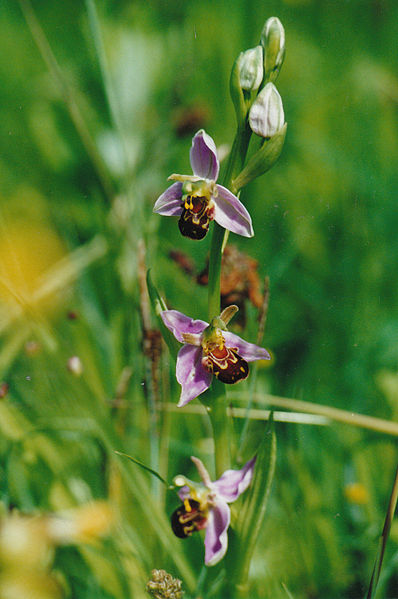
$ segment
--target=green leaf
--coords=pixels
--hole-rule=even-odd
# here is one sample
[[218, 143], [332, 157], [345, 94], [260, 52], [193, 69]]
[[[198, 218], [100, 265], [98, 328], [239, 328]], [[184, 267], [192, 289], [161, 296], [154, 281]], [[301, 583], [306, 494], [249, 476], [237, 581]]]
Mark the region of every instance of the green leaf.
[[154, 313], [157, 318], [160, 330], [172, 356], [175, 360], [178, 352], [182, 345], [176, 340], [174, 336], [164, 324], [160, 315], [163, 311], [168, 309], [165, 301], [159, 293], [152, 280], [150, 268], [147, 272], [146, 281], [151, 304]]
[[239, 541], [239, 554], [236, 564], [234, 583], [244, 597], [247, 590], [245, 586], [247, 581], [250, 563], [263, 521], [275, 470], [276, 454], [276, 437], [272, 412], [258, 451], [254, 474], [249, 493], [240, 513], [236, 531]]

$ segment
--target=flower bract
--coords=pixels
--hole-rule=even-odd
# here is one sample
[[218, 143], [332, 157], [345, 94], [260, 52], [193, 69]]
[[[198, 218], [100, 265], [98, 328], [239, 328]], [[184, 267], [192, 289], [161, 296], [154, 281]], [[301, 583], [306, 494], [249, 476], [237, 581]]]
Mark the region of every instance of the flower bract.
[[182, 388], [180, 399], [178, 405], [180, 407], [185, 405], [208, 389], [214, 376], [224, 383], [233, 384], [248, 377], [250, 361], [270, 359], [269, 353], [263, 348], [243, 340], [237, 335], [226, 330], [227, 320], [224, 315], [234, 307], [233, 314], [237, 309], [234, 305], [224, 310], [220, 317], [214, 318], [210, 324], [201, 320], [194, 320], [175, 310], [166, 310], [160, 314], [165, 325], [183, 345], [177, 356], [176, 377]]
[[223, 186], [216, 183], [219, 172], [219, 162], [214, 141], [204, 130], [200, 130], [194, 136], [190, 153], [190, 159], [193, 175], [186, 175], [172, 174], [169, 179], [176, 181], [159, 197], [154, 206], [154, 212], [167, 216], [179, 216], [179, 227], [181, 234], [197, 241], [204, 238], [208, 231], [210, 222], [214, 220], [221, 226], [237, 234], [247, 237], [253, 237], [253, 231], [251, 218], [245, 207], [233, 193]]
[[183, 504], [174, 511], [171, 517], [172, 530], [179, 538], [186, 538], [196, 531], [206, 528], [205, 543], [205, 565], [212, 566], [219, 562], [225, 555], [228, 543], [227, 530], [230, 524], [231, 516], [230, 509], [228, 504], [236, 500], [247, 488], [252, 480], [256, 458], [251, 459], [239, 470], [226, 470], [219, 479], [213, 482], [203, 464], [198, 458], [192, 457], [203, 482], [196, 483], [181, 475], [174, 479], [175, 485], [182, 487], [178, 493]]

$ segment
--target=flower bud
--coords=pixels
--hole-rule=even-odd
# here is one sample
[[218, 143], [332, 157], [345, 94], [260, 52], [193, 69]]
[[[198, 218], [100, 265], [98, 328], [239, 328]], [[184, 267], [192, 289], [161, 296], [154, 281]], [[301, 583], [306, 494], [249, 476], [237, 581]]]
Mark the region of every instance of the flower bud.
[[230, 82], [230, 89], [231, 97], [236, 113], [238, 125], [243, 125], [246, 119], [247, 113], [254, 97], [262, 82], [264, 69], [263, 64], [263, 49], [260, 44], [256, 47], [248, 50], [239, 54], [232, 68]]
[[241, 53], [238, 59], [239, 63], [239, 81], [242, 89], [250, 92], [257, 91], [261, 84], [263, 77], [263, 49], [261, 45], [259, 45], [253, 48]]
[[266, 21], [261, 35], [260, 42], [264, 49], [264, 82], [272, 81], [276, 80], [283, 62], [285, 51], [285, 34], [283, 26], [279, 19], [276, 17], [271, 17]]
[[81, 361], [79, 357], [77, 356], [73, 356], [68, 359], [67, 364], [67, 368], [71, 374], [72, 374], [78, 377], [83, 373], [83, 366]]
[[252, 131], [258, 135], [265, 138], [270, 138], [280, 130], [284, 123], [284, 112], [281, 98], [279, 93], [273, 83], [268, 83], [259, 94], [252, 106], [249, 113], [249, 121]]

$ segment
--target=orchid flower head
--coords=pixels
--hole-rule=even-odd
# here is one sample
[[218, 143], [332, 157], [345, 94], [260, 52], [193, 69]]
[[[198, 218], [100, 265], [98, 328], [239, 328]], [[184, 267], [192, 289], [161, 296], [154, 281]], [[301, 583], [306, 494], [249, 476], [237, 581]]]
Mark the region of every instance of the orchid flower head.
[[203, 239], [209, 230], [209, 222], [214, 219], [219, 225], [235, 233], [247, 237], [254, 236], [250, 214], [236, 196], [225, 187], [216, 183], [219, 173], [219, 162], [214, 141], [202, 128], [193, 138], [190, 153], [190, 159], [193, 175], [187, 175], [173, 174], [168, 178], [175, 181], [157, 200], [152, 211], [165, 216], [179, 216], [179, 229], [183, 235], [195, 240]]
[[172, 530], [179, 538], [185, 538], [192, 535], [196, 531], [206, 529], [205, 540], [205, 565], [212, 566], [219, 562], [224, 556], [227, 550], [228, 542], [227, 531], [230, 524], [231, 514], [228, 504], [236, 500], [248, 487], [252, 479], [255, 465], [256, 457], [247, 462], [240, 470], [226, 470], [218, 480], [212, 481], [203, 463], [197, 457], [191, 457], [202, 480], [201, 484], [191, 481], [182, 475], [175, 477], [174, 485], [182, 487], [177, 494], [183, 504], [174, 511], [171, 517]]
[[263, 348], [245, 341], [235, 334], [227, 331], [228, 322], [236, 312], [238, 308], [234, 306], [229, 306], [217, 317], [213, 318], [210, 324], [201, 320], [195, 320], [175, 310], [166, 310], [161, 313], [161, 317], [165, 325], [173, 334], [177, 340], [183, 344], [177, 355], [176, 372], [176, 377], [182, 388], [178, 407], [182, 407], [208, 389], [215, 375], [222, 383], [233, 384], [245, 379], [249, 373], [249, 362], [257, 360], [265, 360], [270, 359], [269, 353]]

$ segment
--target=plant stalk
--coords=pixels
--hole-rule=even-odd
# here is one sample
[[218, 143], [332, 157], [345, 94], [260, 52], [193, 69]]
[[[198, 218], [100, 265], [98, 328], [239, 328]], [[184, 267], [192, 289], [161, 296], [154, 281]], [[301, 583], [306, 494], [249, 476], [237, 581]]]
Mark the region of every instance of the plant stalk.
[[[207, 396], [206, 404], [212, 425], [215, 450], [215, 471], [218, 478], [223, 472], [231, 467], [231, 449], [232, 433], [231, 422], [227, 414], [227, 402], [225, 390], [225, 386], [214, 378], [212, 385]], [[214, 317], [219, 315], [221, 311], [220, 299], [221, 291], [221, 264], [224, 241], [228, 231], [214, 222], [210, 251], [209, 265], [208, 300], [208, 312], [209, 322]], [[223, 182], [224, 187], [230, 188], [232, 181], [242, 168], [244, 163], [251, 135], [251, 131], [247, 122], [243, 126], [238, 128], [232, 147]]]

